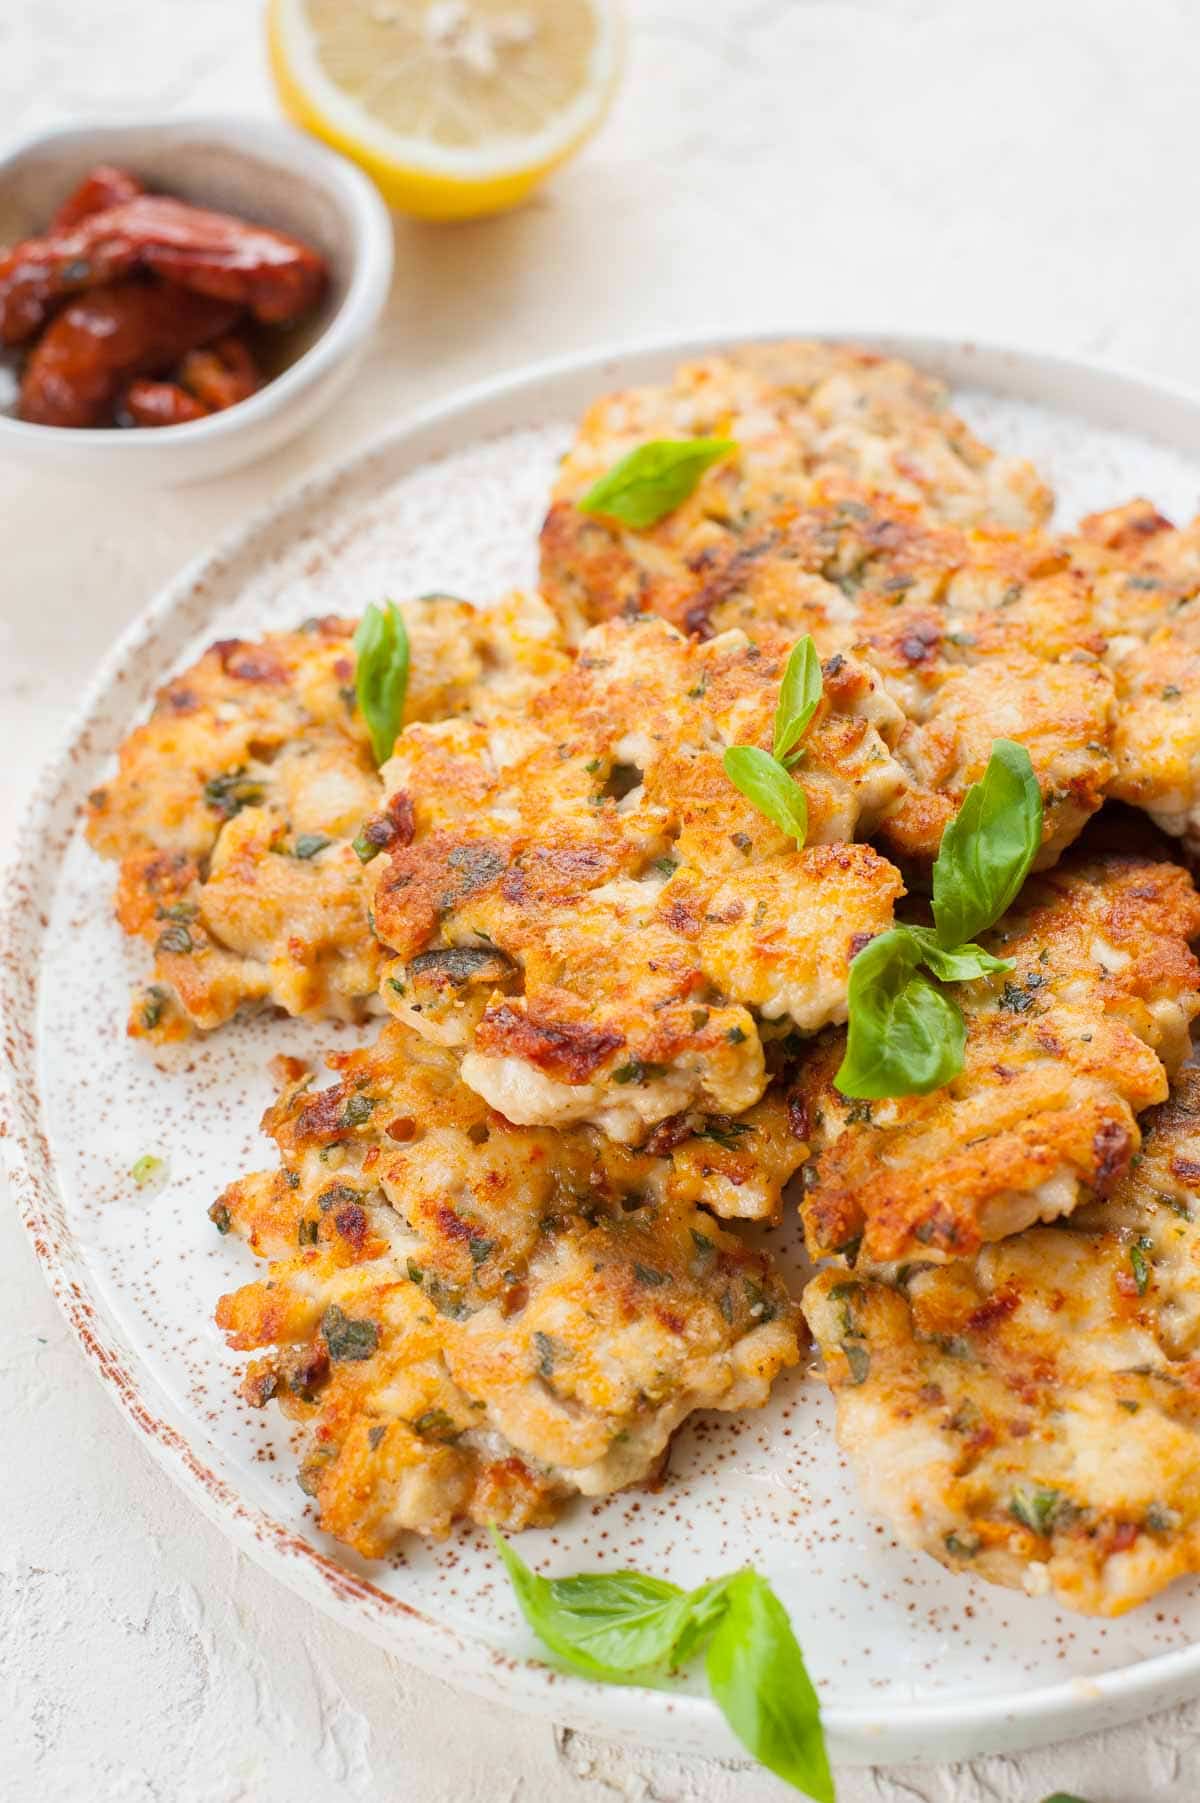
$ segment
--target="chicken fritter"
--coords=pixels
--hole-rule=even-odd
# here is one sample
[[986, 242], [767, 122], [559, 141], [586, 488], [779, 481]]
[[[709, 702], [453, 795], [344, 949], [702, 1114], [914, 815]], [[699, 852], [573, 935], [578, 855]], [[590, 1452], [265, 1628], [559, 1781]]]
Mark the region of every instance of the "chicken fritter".
[[968, 1259], [942, 1266], [910, 1265], [887, 1277], [825, 1270], [808, 1287], [803, 1302], [837, 1399], [838, 1432], [869, 1506], [906, 1541], [951, 1567], [1056, 1599], [1067, 1608], [1114, 1617], [1152, 1596], [1179, 1575], [1200, 1569], [1200, 1072], [1191, 1066], [1179, 1074], [1171, 1099], [1147, 1117], [1141, 1154], [1104, 1202], [1092, 1202], [1059, 1226], [1031, 1228]]
[[[558, 478], [542, 535], [542, 591], [568, 623], [589, 622], [621, 613], [662, 610], [671, 591], [697, 587], [695, 572], [710, 559], [789, 523], [810, 501], [814, 480], [846, 480], [919, 504], [934, 517], [966, 524], [987, 520], [1020, 531], [1046, 522], [1053, 498], [1029, 463], [995, 456], [948, 408], [946, 387], [903, 362], [858, 348], [800, 341], [750, 346], [682, 365], [669, 383], [606, 396], [589, 409]], [[700, 437], [732, 439], [739, 450], [707, 471], [692, 495], [657, 525], [635, 532], [575, 506], [593, 482], [624, 456], [649, 440]]]
[[1189, 1025], [1200, 1010], [1200, 968], [1188, 945], [1200, 932], [1200, 901], [1185, 870], [1170, 863], [1116, 854], [1089, 859], [1077, 854], [1025, 886], [1017, 905], [982, 941], [994, 955], [1014, 961], [1011, 972], [955, 987], [968, 1026], [964, 1069], [948, 1085], [929, 1094], [866, 1103], [845, 1098], [833, 1086], [845, 1038], [836, 1034], [803, 1070], [799, 1089], [815, 1154], [805, 1171], [804, 1218], [809, 1247], [816, 1257], [861, 1246], [861, 1256], [873, 1264], [913, 1258], [942, 1261], [972, 1254], [980, 1244], [1068, 1214], [1086, 1197], [1108, 1195], [1128, 1170], [1139, 1143], [1137, 1115], [1166, 1096], [1168, 1079], [1189, 1052]]
[[849, 963], [864, 939], [888, 927], [902, 883], [891, 865], [852, 835], [869, 830], [898, 790], [902, 777], [887, 747], [901, 719], [866, 668], [840, 656], [825, 664], [823, 696], [794, 775], [807, 796], [808, 842], [802, 850], [734, 787], [722, 768], [722, 750], [733, 744], [768, 745], [790, 641], [768, 631], [751, 640], [738, 631], [698, 645], [654, 618], [605, 624], [586, 635], [576, 664], [517, 716], [406, 729], [385, 772], [389, 809], [363, 830], [388, 851], [378, 862], [373, 907], [377, 936], [396, 954], [381, 991], [390, 1008], [426, 1037], [467, 1047], [463, 1079], [514, 1122], [537, 1126], [591, 1121], [619, 1140], [636, 1144], [659, 1122], [691, 1108], [738, 1116], [763, 1093], [764, 1038], [845, 1019]]
[[1097, 622], [1108, 636], [1108, 660], [1114, 679], [1117, 711], [1113, 742], [1115, 772], [1107, 792], [1148, 812], [1165, 832], [1185, 839], [1192, 853], [1200, 852], [1200, 519], [1178, 530], [1147, 501], [1136, 501], [1084, 520], [1072, 548], [1077, 565], [1089, 572], [1095, 587]]
[[901, 856], [925, 861], [936, 855], [943, 830], [985, 768], [995, 739], [1012, 738], [1028, 749], [1043, 793], [1045, 842], [1040, 863], [1052, 863], [1100, 807], [1115, 768], [1110, 750], [1114, 715], [1113, 680], [1103, 662], [1106, 640], [1098, 629], [1091, 585], [1063, 546], [1042, 535], [958, 529], [890, 497], [841, 489], [820, 492], [787, 526], [706, 557], [683, 587], [662, 592], [663, 611], [684, 630], [704, 636], [738, 626], [752, 635], [768, 624], [793, 634], [809, 633], [825, 658], [840, 651], [868, 664], [906, 719], [896, 750], [907, 784], [881, 820], [880, 832]]
[[[361, 1015], [379, 985], [378, 948], [367, 922], [363, 860], [352, 845], [361, 821], [380, 806], [382, 789], [355, 694], [354, 622], [327, 616], [257, 641], [221, 640], [159, 692], [153, 714], [121, 746], [116, 776], [89, 798], [88, 837], [97, 851], [120, 861], [117, 914], [124, 931], [148, 941], [155, 953], [154, 981], [135, 998], [129, 1032], [160, 1041], [219, 1026], [244, 1002], [271, 1002], [294, 1014]], [[402, 606], [412, 644], [407, 718], [421, 720], [462, 713], [483, 714], [501, 698], [516, 707], [531, 687], [565, 665], [552, 615], [540, 602], [521, 597], [486, 612], [449, 597], [427, 596]]]
[[318, 1504], [321, 1527], [369, 1557], [383, 1556], [407, 1530], [440, 1536], [459, 1518], [514, 1527], [548, 1521], [570, 1495], [603, 1495], [660, 1474], [673, 1432], [693, 1409], [760, 1406], [779, 1371], [798, 1362], [797, 1312], [766, 1256], [746, 1248], [697, 1203], [701, 1195], [718, 1203], [744, 1180], [762, 1214], [777, 1212], [780, 1188], [807, 1150], [790, 1129], [786, 1091], [777, 1088], [745, 1123], [706, 1124], [656, 1153], [631, 1153], [582, 1128], [562, 1132], [514, 1127], [459, 1081], [457, 1056], [391, 1023], [371, 1049], [331, 1057], [339, 1081], [315, 1094], [299, 1073], [263, 1121], [280, 1149], [284, 1168], [234, 1182], [210, 1211], [219, 1230], [238, 1232], [269, 1265], [269, 1276], [222, 1298], [216, 1318], [236, 1350], [271, 1349], [248, 1366], [242, 1395], [259, 1406], [272, 1397], [303, 1428], [302, 1485]]

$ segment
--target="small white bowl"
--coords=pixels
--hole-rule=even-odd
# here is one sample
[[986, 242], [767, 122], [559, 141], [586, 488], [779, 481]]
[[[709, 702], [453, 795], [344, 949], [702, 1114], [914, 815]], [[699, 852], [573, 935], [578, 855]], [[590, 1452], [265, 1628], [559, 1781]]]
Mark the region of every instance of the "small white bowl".
[[308, 425], [342, 391], [359, 363], [387, 299], [393, 264], [392, 221], [371, 182], [349, 162], [284, 123], [231, 118], [65, 128], [37, 137], [0, 159], [0, 246], [43, 231], [56, 207], [92, 166], [101, 161], [127, 167], [154, 189], [289, 232], [321, 249], [330, 263], [331, 283], [320, 311], [298, 331], [299, 355], [252, 398], [203, 420], [168, 428], [74, 429], [29, 424], [0, 413], [0, 456], [84, 472], [88, 477], [174, 484], [226, 472], [266, 453]]

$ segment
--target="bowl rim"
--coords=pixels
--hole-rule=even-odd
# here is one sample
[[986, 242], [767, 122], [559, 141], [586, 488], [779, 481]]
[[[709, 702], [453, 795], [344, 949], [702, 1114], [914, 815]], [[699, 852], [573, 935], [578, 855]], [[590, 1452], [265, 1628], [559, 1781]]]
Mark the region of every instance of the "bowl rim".
[[250, 397], [221, 412], [169, 428], [133, 427], [120, 430], [42, 425], [0, 414], [0, 438], [11, 451], [51, 444], [68, 460], [71, 456], [137, 459], [156, 446], [160, 455], [243, 435], [277, 415], [346, 359], [374, 327], [388, 298], [393, 269], [392, 219], [376, 187], [356, 165], [286, 121], [248, 116], [206, 114], [176, 119], [97, 120], [54, 127], [16, 141], [0, 150], [0, 183], [27, 158], [50, 147], [79, 145], [81, 165], [97, 155], [118, 156], [120, 143], [154, 133], [167, 142], [207, 136], [248, 160], [283, 162], [287, 151], [289, 172], [311, 188], [323, 190], [351, 225], [352, 249], [346, 291], [314, 342], [290, 366]]

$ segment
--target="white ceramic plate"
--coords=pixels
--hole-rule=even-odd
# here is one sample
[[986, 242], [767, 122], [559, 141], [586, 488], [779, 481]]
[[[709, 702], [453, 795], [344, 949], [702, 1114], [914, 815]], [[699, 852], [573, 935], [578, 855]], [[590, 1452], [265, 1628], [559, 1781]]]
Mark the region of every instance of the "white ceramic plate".
[[[735, 1748], [717, 1712], [699, 1692], [604, 1688], [542, 1667], [480, 1534], [369, 1568], [315, 1530], [280, 1420], [234, 1401], [234, 1366], [211, 1322], [217, 1294], [250, 1277], [251, 1255], [214, 1234], [204, 1211], [228, 1178], [271, 1157], [254, 1124], [271, 1095], [265, 1061], [273, 1051], [314, 1052], [351, 1036], [328, 1026], [252, 1022], [153, 1058], [124, 1039], [126, 989], [140, 961], [111, 923], [112, 871], [89, 854], [76, 829], [80, 802], [165, 675], [215, 637], [291, 623], [320, 611], [354, 612], [378, 596], [441, 588], [485, 599], [534, 574], [535, 538], [556, 457], [580, 408], [602, 390], [662, 375], [701, 342], [577, 360], [472, 392], [306, 487], [181, 576], [119, 642], [98, 677], [66, 746], [44, 775], [24, 825], [0, 934], [0, 998], [7, 1021], [5, 1136], [17, 1199], [57, 1297], [114, 1395], [170, 1473], [231, 1537], [294, 1588], [401, 1657], [470, 1690], [598, 1733], [729, 1755]], [[1088, 1623], [1021, 1595], [971, 1584], [900, 1548], [860, 1511], [834, 1448], [824, 1386], [795, 1374], [761, 1415], [703, 1418], [678, 1437], [668, 1487], [574, 1508], [554, 1530], [526, 1536], [521, 1550], [549, 1570], [629, 1563], [688, 1584], [750, 1559], [770, 1576], [792, 1612], [821, 1692], [834, 1755], [843, 1760], [947, 1759], [1019, 1747], [1114, 1723], [1200, 1690], [1200, 1584], [1183, 1585], [1120, 1623]], [[961, 409], [995, 445], [1034, 456], [1060, 492], [1062, 519], [1143, 491], [1178, 517], [1200, 500], [1200, 401], [1130, 378], [1036, 355], [938, 342], [874, 339], [955, 382]], [[170, 1158], [170, 1180], [158, 1193], [138, 1192], [127, 1171], [145, 1151]]]

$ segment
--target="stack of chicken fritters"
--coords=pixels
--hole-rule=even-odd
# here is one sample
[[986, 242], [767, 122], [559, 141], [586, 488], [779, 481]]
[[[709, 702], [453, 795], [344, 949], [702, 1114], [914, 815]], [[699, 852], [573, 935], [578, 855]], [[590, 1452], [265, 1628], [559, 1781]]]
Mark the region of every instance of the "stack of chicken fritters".
[[[293, 1068], [267, 1122], [283, 1165], [233, 1184], [211, 1212], [271, 1265], [218, 1310], [232, 1346], [254, 1352], [242, 1393], [301, 1424], [303, 1481], [327, 1530], [374, 1557], [407, 1531], [441, 1534], [455, 1521], [546, 1522], [567, 1500], [653, 1479], [691, 1409], [755, 1407], [799, 1355], [798, 1310], [782, 1271], [722, 1222], [776, 1219], [794, 1200], [818, 1271], [802, 1300], [838, 1402], [840, 1434], [870, 1505], [946, 1564], [1113, 1613], [1199, 1565], [1186, 1323], [1200, 1308], [1187, 1224], [1200, 1210], [1189, 1029], [1200, 1008], [1200, 898], [1167, 841], [1093, 819], [1110, 799], [1139, 806], [1176, 839], [1197, 835], [1200, 723], [1191, 671], [1200, 541], [1139, 501], [1052, 536], [1051, 495], [1034, 470], [978, 443], [929, 377], [852, 347], [779, 343], [687, 365], [668, 383], [597, 402], [561, 469], [541, 539], [543, 599], [477, 615], [427, 600], [411, 610], [413, 684], [394, 756], [376, 773], [355, 701], [351, 622], [214, 651], [168, 688], [93, 810], [93, 842], [122, 861], [121, 924], [156, 944], [155, 982], [136, 1002], [131, 1030], [153, 1039], [220, 1024], [246, 999], [304, 1014], [394, 1016], [371, 1049], [335, 1058], [331, 1089]], [[984, 942], [1013, 968], [954, 988], [967, 1024], [964, 1070], [932, 1094], [863, 1103], [838, 1092], [851, 961], [895, 920], [922, 921], [939, 841], [1002, 737], [1027, 749], [1044, 803], [1037, 873]], [[807, 803], [803, 844], [757, 810], [722, 768], [731, 746], [769, 747], [788, 653], [807, 633], [822, 660], [822, 697], [791, 773]], [[580, 505], [593, 481], [645, 440], [701, 436], [733, 443], [660, 523], [637, 530]]]

